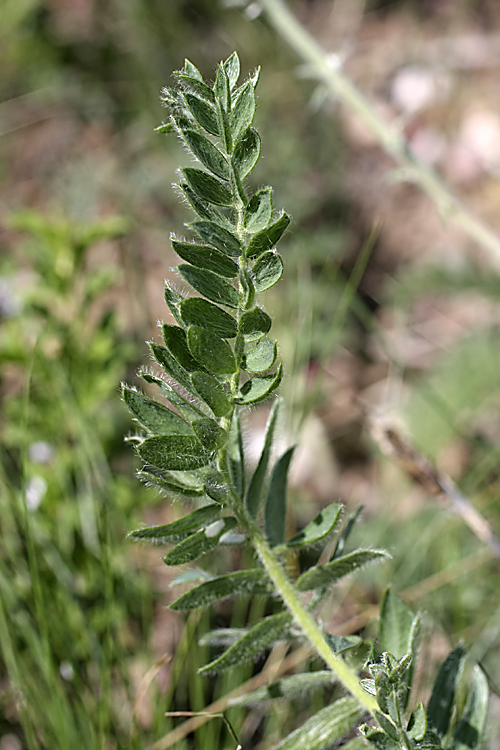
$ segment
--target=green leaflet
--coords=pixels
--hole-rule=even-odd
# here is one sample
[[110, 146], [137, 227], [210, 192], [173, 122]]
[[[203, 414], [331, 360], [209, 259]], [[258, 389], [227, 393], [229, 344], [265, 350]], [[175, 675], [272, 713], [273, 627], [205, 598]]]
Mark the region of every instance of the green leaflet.
[[198, 395], [211, 409], [216, 417], [224, 417], [231, 409], [231, 404], [222, 385], [211, 375], [207, 372], [193, 372], [191, 377], [195, 391]]
[[239, 257], [243, 251], [239, 240], [233, 233], [212, 221], [195, 221], [189, 225], [204, 241], [230, 256], [235, 257]]
[[227, 279], [237, 279], [239, 270], [237, 264], [233, 261], [225, 254], [212, 247], [184, 242], [172, 238], [172, 246], [177, 253], [182, 259], [195, 266], [209, 270], [218, 275]]
[[[359, 729], [364, 737], [368, 740], [369, 744], [379, 750], [401, 750], [401, 744], [397, 741], [393, 740], [385, 733], [374, 727], [366, 725], [362, 725]], [[366, 749], [366, 742], [364, 746]]]
[[357, 647], [362, 643], [362, 639], [358, 636], [335, 636], [325, 632], [325, 639], [332, 650], [336, 654], [343, 653]]
[[372, 562], [379, 562], [389, 559], [390, 555], [386, 552], [381, 550], [358, 550], [338, 558], [322, 566], [311, 568], [299, 577], [296, 582], [296, 588], [300, 591], [305, 591], [330, 585], [345, 576]]
[[261, 338], [268, 333], [272, 325], [272, 321], [270, 317], [265, 311], [258, 307], [254, 307], [254, 308], [243, 313], [239, 322], [239, 330], [244, 335], [247, 342], [255, 341]]
[[286, 451], [276, 464], [272, 473], [265, 508], [265, 529], [267, 538], [271, 547], [275, 547], [284, 541], [286, 513], [286, 493], [289, 467], [295, 448], [295, 446]]
[[219, 337], [207, 329], [193, 325], [188, 328], [187, 335], [187, 340], [190, 351], [195, 359], [210, 372], [221, 375], [226, 375], [234, 373], [237, 368], [233, 352], [226, 340]]
[[[216, 176], [226, 181], [230, 179], [230, 168], [226, 159], [222, 153], [211, 141], [196, 130], [186, 128], [181, 130], [180, 133], [194, 155], [208, 169]], [[201, 195], [194, 187], [191, 181], [184, 172], [185, 176], [189, 183], [195, 191]], [[219, 201], [209, 200], [218, 204]], [[226, 205], [224, 202], [219, 205]]]
[[261, 620], [239, 640], [219, 657], [200, 669], [198, 673], [219, 672], [237, 666], [243, 663], [252, 662], [254, 658], [278, 641], [288, 639], [292, 622], [292, 615], [286, 611]]
[[193, 209], [201, 218], [209, 221], [225, 230], [230, 232], [232, 227], [227, 218], [218, 210], [202, 199], [185, 183], [180, 183], [178, 187]]
[[184, 67], [184, 73], [188, 76], [195, 78], [200, 81], [203, 81], [203, 77], [197, 67], [190, 61], [186, 57]]
[[208, 373], [202, 372], [194, 372], [192, 375], [192, 383], [196, 392], [200, 397], [210, 408], [216, 417], [220, 418], [228, 414], [231, 409], [231, 404], [222, 385], [214, 377]]
[[468, 695], [467, 701], [464, 712], [457, 725], [454, 735], [452, 750], [476, 750], [482, 746], [488, 713], [488, 704], [489, 692], [487, 679], [481, 668], [476, 664], [473, 669], [472, 683], [472, 687]]
[[133, 389], [123, 386], [122, 389], [123, 398], [134, 417], [152, 432], [157, 434], [170, 435], [174, 434], [181, 435], [192, 435], [193, 431], [189, 424], [168, 408], [157, 402], [141, 395]]
[[227, 432], [219, 426], [215, 420], [208, 418], [202, 418], [192, 422], [192, 427], [204, 449], [210, 451], [220, 450], [227, 443], [228, 437]]
[[212, 135], [219, 136], [217, 114], [215, 108], [210, 104], [204, 100], [187, 92], [184, 96], [186, 103], [191, 113], [200, 126], [206, 131]]
[[260, 156], [261, 148], [261, 140], [259, 135], [254, 128], [249, 127], [242, 135], [236, 144], [232, 159], [233, 167], [241, 180], [245, 179], [255, 166]]
[[207, 632], [200, 637], [198, 642], [200, 646], [208, 646], [217, 648], [231, 646], [239, 640], [244, 635], [248, 632], [248, 628], [218, 628], [218, 629]]
[[160, 378], [155, 376], [150, 373], [145, 371], [141, 371], [141, 377], [147, 382], [158, 386], [162, 393], [181, 414], [186, 419], [190, 422], [193, 418], [197, 418], [205, 414], [193, 404], [188, 402], [185, 398], [179, 395], [170, 385]]
[[231, 207], [233, 204], [233, 199], [231, 191], [224, 183], [204, 171], [193, 168], [184, 168], [181, 172], [192, 190], [203, 200], [209, 203], [225, 207]]
[[214, 93], [210, 87], [196, 77], [188, 76], [182, 71], [172, 73], [174, 77], [177, 80], [181, 87], [186, 93], [190, 93], [203, 99], [211, 103], [215, 103], [215, 98]]
[[221, 62], [218, 67], [214, 87], [214, 93], [217, 100], [220, 104], [223, 110], [226, 112], [230, 109], [231, 103], [230, 87], [228, 77], [224, 66]]
[[410, 641], [415, 615], [400, 598], [389, 587], [385, 593], [381, 602], [379, 631], [380, 645], [382, 651], [392, 653], [397, 659], [401, 658], [412, 650]]
[[282, 377], [282, 365], [280, 364], [276, 373], [264, 376], [257, 376], [248, 381], [241, 387], [239, 392], [235, 399], [235, 403], [244, 404], [257, 403], [266, 399], [280, 384]]
[[213, 302], [237, 309], [239, 302], [239, 295], [236, 289], [217, 275], [209, 271], [189, 265], [182, 264], [176, 269], [191, 286], [202, 295]]
[[242, 362], [242, 369], [248, 372], [257, 373], [261, 373], [270, 369], [275, 363], [277, 356], [277, 343], [267, 338], [262, 338], [254, 347], [245, 353]]
[[413, 711], [408, 722], [407, 729], [408, 735], [413, 739], [418, 741], [423, 739], [427, 731], [427, 719], [425, 709], [422, 703], [419, 703]]
[[267, 228], [262, 230], [256, 234], [251, 239], [247, 249], [247, 256], [252, 257], [256, 255], [260, 255], [275, 246], [283, 234], [290, 223], [290, 219], [289, 215], [283, 212], [276, 221]]
[[137, 449], [140, 457], [147, 463], [165, 470], [192, 470], [200, 468], [209, 464], [212, 455], [210, 451], [206, 450], [195, 436], [171, 435], [148, 438]]
[[261, 293], [271, 288], [281, 279], [283, 272], [283, 263], [281, 258], [276, 252], [268, 251], [258, 257], [253, 266], [252, 271], [255, 287], [257, 292]]
[[220, 504], [225, 504], [230, 496], [230, 491], [225, 481], [224, 475], [219, 471], [214, 469], [206, 473], [204, 479], [203, 488], [205, 492], [211, 499]]
[[233, 485], [239, 497], [244, 497], [246, 480], [245, 473], [245, 466], [240, 416], [238, 410], [234, 410], [232, 422], [229, 435], [228, 456], [229, 468]]
[[337, 679], [333, 672], [329, 671], [318, 671], [314, 672], [299, 674], [284, 678], [276, 682], [246, 694], [230, 700], [229, 705], [231, 706], [250, 707], [257, 706], [263, 703], [267, 703], [273, 700], [282, 699], [292, 700], [301, 697], [314, 691], [331, 685], [335, 683]]
[[223, 535], [232, 529], [237, 525], [236, 519], [229, 517], [224, 517], [217, 520], [208, 526], [192, 535], [180, 542], [165, 556], [164, 561], [166, 565], [178, 565], [190, 562], [209, 552], [218, 546]]
[[188, 537], [203, 526], [210, 524], [220, 517], [221, 509], [218, 505], [211, 504], [202, 507], [196, 510], [180, 519], [169, 524], [139, 529], [129, 533], [128, 537], [135, 540], [148, 541], [157, 544], [165, 544], [176, 543]]
[[138, 476], [146, 483], [159, 489], [169, 493], [173, 493], [188, 497], [198, 497], [203, 496], [205, 492], [201, 479], [195, 472], [167, 471], [156, 470], [153, 466], [138, 472]]
[[174, 318], [180, 326], [182, 323], [179, 312], [179, 306], [184, 297], [180, 295], [173, 289], [168, 281], [165, 281], [164, 298]]
[[251, 82], [248, 82], [242, 89], [237, 98], [234, 106], [230, 121], [231, 130], [234, 141], [237, 142], [245, 130], [251, 126], [254, 118], [256, 106], [254, 88]]
[[180, 311], [182, 321], [186, 326], [195, 325], [205, 327], [222, 338], [234, 338], [237, 333], [237, 324], [235, 319], [227, 312], [215, 305], [202, 298], [195, 297], [184, 300], [181, 304]]
[[240, 73], [240, 64], [239, 57], [235, 51], [224, 63], [224, 69], [228, 80], [230, 92], [233, 90], [238, 80]]
[[272, 592], [272, 588], [267, 581], [266, 575], [262, 568], [258, 568], [234, 573], [216, 578], [196, 586], [169, 605], [169, 609], [180, 610], [188, 610], [209, 605], [217, 601], [238, 595], [245, 595], [268, 594]]
[[434, 684], [431, 697], [428, 704], [427, 711], [427, 717], [429, 725], [435, 729], [442, 738], [447, 732], [450, 725], [455, 706], [455, 697], [457, 684], [463, 667], [465, 655], [465, 651], [463, 647], [459, 646], [449, 654], [439, 671]]
[[199, 369], [199, 364], [192, 356], [188, 348], [186, 331], [178, 326], [163, 324], [162, 329], [163, 339], [166, 347], [175, 358], [181, 367], [189, 373]]
[[331, 504], [324, 509], [316, 516], [314, 520], [310, 523], [301, 531], [291, 539], [285, 542], [282, 546], [289, 549], [300, 548], [315, 544], [323, 539], [333, 531], [341, 517], [343, 506], [336, 504]]
[[256, 192], [252, 197], [249, 202], [246, 209], [244, 219], [244, 225], [248, 232], [255, 233], [266, 228], [271, 220], [272, 214], [272, 188], [266, 188]]
[[262, 498], [263, 492], [263, 488], [267, 472], [279, 409], [279, 401], [275, 401], [270, 411], [266, 427], [265, 439], [264, 444], [260, 458], [249, 485], [246, 501], [247, 508], [252, 517], [256, 518]]
[[191, 390], [191, 382], [189, 374], [178, 362], [169, 350], [150, 341], [149, 345], [155, 359], [164, 371], [189, 391]]
[[335, 742], [340, 739], [355, 726], [366, 711], [355, 698], [343, 698], [320, 710], [300, 727], [285, 738], [274, 750], [322, 750], [329, 747]]
[[[401, 599], [389, 588], [385, 593], [381, 604], [379, 632], [381, 649], [399, 659], [407, 654], [411, 654], [413, 659], [408, 671], [408, 688], [412, 683], [414, 665], [417, 657], [420, 616], [412, 613]], [[406, 698], [409, 699], [409, 690]]]

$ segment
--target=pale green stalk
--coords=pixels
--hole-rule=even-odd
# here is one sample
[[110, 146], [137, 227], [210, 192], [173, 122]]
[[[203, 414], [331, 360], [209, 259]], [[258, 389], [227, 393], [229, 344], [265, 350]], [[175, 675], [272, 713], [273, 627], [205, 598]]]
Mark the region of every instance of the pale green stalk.
[[309, 66], [315, 77], [323, 83], [332, 97], [334, 97], [360, 118], [365, 126], [377, 140], [380, 145], [431, 199], [442, 217], [447, 220], [452, 220], [473, 240], [490, 254], [495, 261], [500, 261], [500, 237], [490, 226], [483, 221], [460, 199], [454, 194], [435, 171], [421, 161], [411, 150], [401, 131], [388, 124], [376, 111], [374, 107], [342, 70], [338, 56], [328, 54], [296, 19], [283, 0], [257, 0], [277, 31]]

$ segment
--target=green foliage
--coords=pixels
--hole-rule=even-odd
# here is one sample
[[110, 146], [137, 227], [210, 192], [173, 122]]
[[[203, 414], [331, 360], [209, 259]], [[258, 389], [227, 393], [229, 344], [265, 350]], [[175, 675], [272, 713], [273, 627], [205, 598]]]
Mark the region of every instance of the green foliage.
[[[163, 89], [163, 101], [170, 110], [169, 127], [161, 130], [176, 133], [199, 166], [181, 169], [178, 189], [199, 217], [187, 225], [202, 241], [173, 236], [171, 244], [185, 262], [175, 269], [194, 292], [185, 297], [166, 285], [165, 299], [176, 324], [163, 325], [163, 345], [149, 343], [160, 373], [143, 375], [147, 383], [157, 385], [168, 406], [154, 401], [124, 386], [123, 398], [144, 430], [132, 439], [144, 464], [139, 475], [179, 494], [188, 494], [190, 486], [202, 506], [172, 524], [133, 531], [131, 538], [174, 545], [163, 559], [167, 565], [186, 564], [231, 545], [244, 545], [254, 552], [250, 568], [214, 578], [205, 572], [202, 583], [194, 586], [170, 605], [174, 609], [200, 609], [232, 596], [276, 595], [280, 600], [273, 614], [258, 619], [252, 627], [214, 631], [203, 638], [203, 645], [225, 649], [198, 670], [200, 674], [226, 671], [251, 662], [278, 642], [306, 638], [353, 697], [341, 697], [320, 710], [276, 746], [282, 750], [306, 747], [320, 750], [343, 738], [368, 712], [374, 722], [360, 726], [361, 736], [347, 745], [408, 750], [445, 748], [450, 737], [463, 744], [484, 731], [485, 690], [479, 673], [475, 672], [472, 690], [462, 686], [469, 699], [458, 706], [456, 686], [462, 675], [463, 649], [454, 650], [441, 669], [427, 708], [411, 700], [420, 621], [391, 590], [385, 594], [381, 609], [379, 647], [356, 636], [336, 636], [324, 631], [312, 614], [334, 584], [371, 563], [387, 561], [389, 554], [381, 549], [344, 550], [358, 513], [340, 525], [341, 506], [331, 503], [306, 527], [287, 540], [287, 484], [294, 448], [274, 457], [278, 402], [272, 404], [263, 448], [255, 469], [250, 471], [246, 462], [240, 416], [250, 405], [269, 400], [283, 378], [275, 341], [268, 337], [273, 323], [257, 296], [276, 285], [283, 273], [283, 261], [274, 249], [291, 222], [287, 212], [275, 210], [272, 189], [267, 187], [248, 193], [245, 181], [260, 158], [261, 139], [254, 126], [258, 73], [238, 87], [239, 61], [236, 52], [218, 66], [214, 84], [207, 83], [189, 60], [175, 75], [177, 89]], [[280, 682], [253, 696], [258, 703], [298, 690], [299, 678], [293, 683]], [[327, 563], [322, 554], [334, 533], [338, 537]], [[371, 678], [361, 680], [353, 664], [359, 659]], [[303, 678], [313, 686], [323, 684], [324, 672]], [[308, 549], [308, 567], [300, 572], [302, 550]], [[314, 591], [308, 608], [300, 595], [305, 591]], [[295, 563], [283, 568], [283, 559]]]
[[[19, 304], [0, 323], [0, 391], [2, 398], [0, 429], [0, 673], [4, 686], [0, 736], [30, 750], [75, 747], [90, 749], [112, 742], [117, 747], [127, 746], [128, 728], [115, 713], [112, 695], [116, 690], [131, 713], [134, 699], [128, 675], [133, 650], [136, 658], [154, 658], [147, 646], [154, 597], [151, 587], [123, 547], [123, 530], [144, 503], [145, 494], [131, 488], [130, 477], [110, 469], [110, 462], [119, 462], [122, 453], [123, 409], [116, 409], [116, 386], [133, 364], [133, 343], [125, 339], [115, 314], [110, 309], [110, 295], [117, 296], [118, 273], [109, 260], [95, 262], [95, 244], [100, 243], [100, 257], [116, 251], [116, 241], [127, 229], [127, 222], [117, 217], [82, 226], [66, 219], [25, 211], [10, 216], [9, 224], [16, 232], [16, 252], [29, 272], [20, 291]], [[126, 396], [136, 419], [160, 433], [171, 412], [129, 390]], [[8, 276], [14, 287], [15, 275]]]

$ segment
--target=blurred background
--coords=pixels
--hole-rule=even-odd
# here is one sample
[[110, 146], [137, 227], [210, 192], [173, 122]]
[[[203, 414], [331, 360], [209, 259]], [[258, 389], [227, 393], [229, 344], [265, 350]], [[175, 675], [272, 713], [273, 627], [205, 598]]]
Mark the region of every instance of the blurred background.
[[[500, 736], [500, 614], [498, 562], [462, 521], [386, 456], [371, 424], [394, 424], [416, 449], [449, 475], [500, 535], [500, 332], [500, 285], [497, 263], [447, 222], [413, 184], [405, 182], [362, 123], [331, 99], [260, 13], [257, 2], [198, 0], [1, 0], [0, 45], [0, 750], [167, 749], [177, 736], [180, 748], [234, 747], [234, 741], [217, 719], [190, 733], [170, 734], [179, 721], [163, 717], [167, 710], [201, 710], [259, 671], [262, 663], [212, 681], [194, 674], [209, 651], [192, 647], [210, 626], [243, 626], [264, 604], [239, 601], [209, 615], [181, 616], [165, 609], [180, 589], [169, 588], [174, 574], [163, 565], [161, 550], [132, 546], [125, 534], [139, 525], [173, 521], [183, 510], [139, 484], [133, 450], [122, 441], [133, 425], [117, 394], [121, 380], [133, 383], [159, 319], [167, 318], [162, 284], [176, 262], [168, 237], [191, 218], [170, 187], [188, 157], [174, 138], [152, 132], [165, 116], [158, 94], [187, 56], [210, 79], [218, 62], [237, 49], [245, 75], [262, 65], [256, 125], [263, 138], [263, 155], [250, 183], [274, 186], [275, 203], [293, 214], [293, 225], [281, 245], [286, 278], [266, 296], [287, 374], [282, 389], [288, 410], [282, 429], [284, 442], [300, 442], [293, 473], [291, 533], [326, 503], [340, 498], [350, 511], [365, 507], [353, 541], [388, 548], [393, 562], [350, 580], [331, 603], [325, 624], [336, 632], [371, 631], [381, 594], [389, 583], [424, 614], [427, 670], [462, 639], [487, 671], [492, 689], [491, 738]], [[348, 74], [392, 126], [402, 130], [420, 159], [436, 168], [484, 219], [500, 232], [500, 9], [494, 0], [294, 0], [289, 6], [329, 53], [338, 53]], [[250, 711], [231, 709], [228, 715], [246, 747], [268, 749], [308, 715], [309, 699]], [[248, 454], [258, 456], [266, 408], [248, 415]], [[285, 648], [269, 655], [275, 673], [284, 668]], [[213, 561], [216, 571], [238, 563], [230, 557]], [[428, 689], [428, 673], [419, 676], [422, 696]]]

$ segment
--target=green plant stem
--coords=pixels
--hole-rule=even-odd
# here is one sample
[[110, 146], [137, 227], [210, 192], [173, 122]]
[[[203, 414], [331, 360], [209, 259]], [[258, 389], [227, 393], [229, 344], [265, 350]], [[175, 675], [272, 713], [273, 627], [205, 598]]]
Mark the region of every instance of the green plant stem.
[[374, 698], [362, 689], [357, 674], [345, 663], [341, 657], [335, 655], [325, 640], [322, 632], [314, 619], [304, 605], [258, 527], [251, 518], [247, 518], [247, 527], [250, 533], [250, 540], [259, 556], [269, 576], [274, 583], [285, 604], [317, 652], [346, 688], [366, 709], [372, 716], [377, 709], [377, 704]]
[[375, 110], [368, 100], [342, 71], [339, 58], [335, 55], [329, 55], [296, 19], [283, 0], [258, 0], [260, 5], [277, 31], [311, 68], [330, 93], [360, 118], [382, 147], [432, 200], [443, 218], [453, 220], [470, 238], [487, 251], [496, 261], [500, 261], [500, 237], [451, 191], [435, 171], [419, 160], [411, 150], [401, 131], [389, 125]]

